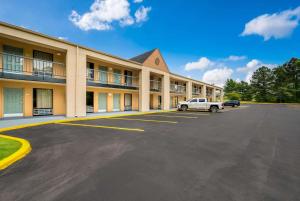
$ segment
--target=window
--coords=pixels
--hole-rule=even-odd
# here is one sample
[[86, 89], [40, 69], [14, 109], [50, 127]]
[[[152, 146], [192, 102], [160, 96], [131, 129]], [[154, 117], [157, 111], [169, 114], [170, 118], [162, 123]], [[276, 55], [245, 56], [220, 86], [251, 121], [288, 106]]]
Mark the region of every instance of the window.
[[107, 83], [108, 81], [107, 67], [102, 66], [100, 67], [99, 68], [100, 71], [99, 72], [99, 79], [100, 83]]
[[23, 50], [24, 49], [15, 47], [4, 45], [3, 48], [3, 53], [4, 51], [3, 58], [3, 68], [5, 72], [23, 72]]
[[199, 99], [199, 102], [205, 102], [205, 99]]
[[113, 71], [114, 77], [113, 75], [114, 79], [114, 84], [120, 85], [121, 83], [121, 71], [116, 69]]
[[87, 65], [87, 78], [91, 80], [94, 80], [94, 63], [92, 63], [88, 62]]
[[51, 78], [53, 71], [53, 54], [43, 52], [35, 50], [33, 52], [33, 59], [34, 57], [33, 64], [33, 74], [40, 76], [50, 76]]
[[132, 78], [132, 72], [130, 71], [125, 70], [124, 72], [125, 76], [125, 84], [128, 86], [132, 86], [133, 81]]
[[53, 108], [52, 97], [53, 92], [52, 89], [33, 89], [33, 107], [36, 108], [40, 109]]
[[198, 102], [197, 99], [192, 99], [190, 102], [194, 103], [192, 102]]
[[51, 115], [53, 112], [53, 90], [51, 89], [38, 89], [34, 88], [33, 91], [33, 115]]

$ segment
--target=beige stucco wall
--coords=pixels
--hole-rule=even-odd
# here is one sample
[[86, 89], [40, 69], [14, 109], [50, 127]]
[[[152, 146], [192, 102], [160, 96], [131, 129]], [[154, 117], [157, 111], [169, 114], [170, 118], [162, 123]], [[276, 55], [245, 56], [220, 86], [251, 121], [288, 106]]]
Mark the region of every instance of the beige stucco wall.
[[65, 115], [66, 113], [66, 103], [65, 90], [65, 86], [63, 85], [49, 84], [42, 84], [37, 82], [9, 81], [0, 80], [0, 117], [3, 117], [4, 109], [4, 104], [3, 89], [6, 88], [22, 88], [23, 90], [23, 98], [24, 96], [23, 108], [24, 116], [32, 116], [33, 108], [33, 89], [35, 88], [48, 89], [52, 89], [53, 91], [53, 114], [56, 115]]
[[87, 91], [95, 93], [94, 94], [94, 112], [98, 112], [98, 101], [99, 101], [98, 97], [99, 93], [106, 93], [107, 95], [107, 111], [109, 112], [113, 111], [113, 95], [116, 94], [120, 94], [120, 107], [121, 111], [124, 111], [124, 102], [125, 104], [124, 98], [124, 94], [132, 94], [132, 109], [134, 110], [138, 110], [139, 108], [139, 100], [138, 91], [136, 90], [129, 90], [111, 89], [107, 88], [91, 87], [87, 87]]

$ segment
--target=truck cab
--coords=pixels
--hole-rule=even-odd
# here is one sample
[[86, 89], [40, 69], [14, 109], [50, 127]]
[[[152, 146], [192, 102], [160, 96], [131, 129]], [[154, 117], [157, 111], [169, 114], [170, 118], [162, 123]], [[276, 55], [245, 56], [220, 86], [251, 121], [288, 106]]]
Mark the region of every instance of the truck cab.
[[201, 110], [213, 112], [217, 112], [222, 109], [224, 109], [223, 104], [224, 103], [218, 102], [208, 102], [206, 98], [193, 98], [186, 101], [179, 102], [178, 106], [177, 104], [177, 108], [179, 111], [194, 110]]

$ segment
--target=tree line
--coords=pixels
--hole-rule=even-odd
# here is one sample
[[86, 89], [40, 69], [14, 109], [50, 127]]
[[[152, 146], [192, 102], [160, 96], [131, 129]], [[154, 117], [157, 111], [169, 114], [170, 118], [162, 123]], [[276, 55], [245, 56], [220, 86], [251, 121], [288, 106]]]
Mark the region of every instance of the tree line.
[[238, 82], [232, 79], [227, 80], [224, 87], [225, 97], [231, 100], [253, 101], [262, 102], [276, 102], [281, 103], [296, 102], [300, 103], [300, 59], [294, 58], [284, 64], [272, 69], [265, 66], [258, 68], [253, 74], [251, 78], [250, 83], [244, 81]]

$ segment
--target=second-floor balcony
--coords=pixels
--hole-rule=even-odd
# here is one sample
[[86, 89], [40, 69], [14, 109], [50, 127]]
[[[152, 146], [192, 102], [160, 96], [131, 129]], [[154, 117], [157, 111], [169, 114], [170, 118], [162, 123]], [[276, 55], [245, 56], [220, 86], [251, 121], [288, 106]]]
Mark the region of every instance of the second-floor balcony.
[[170, 84], [170, 92], [173, 93], [182, 94], [186, 93], [186, 86], [182, 85], [172, 84]]
[[155, 92], [161, 92], [161, 81], [157, 80], [150, 80], [150, 91]]
[[133, 89], [137, 89], [138, 87], [138, 77], [126, 75], [119, 73], [112, 72], [99, 70], [91, 69], [87, 69], [87, 79], [88, 85], [95, 86], [105, 87], [116, 88]]
[[200, 95], [201, 93], [200, 89], [198, 88], [193, 88], [192, 93], [192, 95]]
[[65, 83], [66, 79], [65, 65], [62, 63], [44, 60], [17, 55], [0, 52], [0, 78], [20, 80], [36, 81], [49, 82], [61, 83]]

